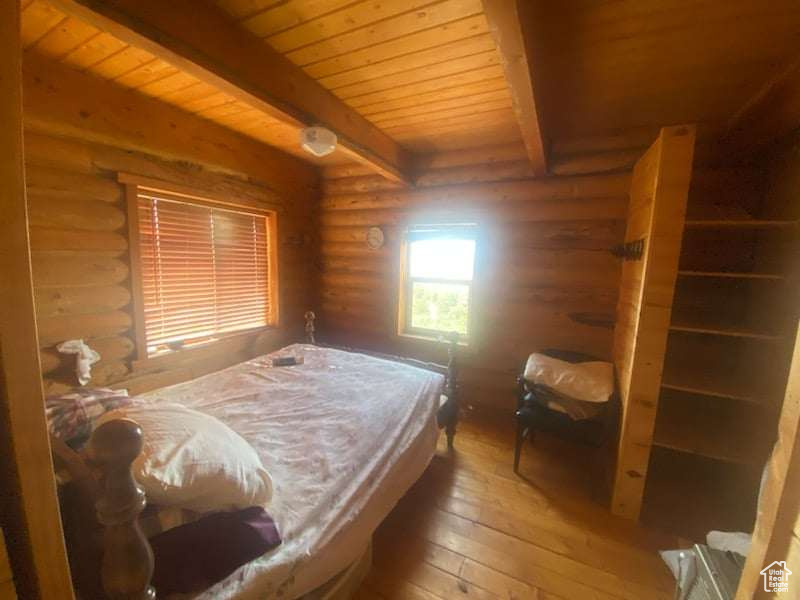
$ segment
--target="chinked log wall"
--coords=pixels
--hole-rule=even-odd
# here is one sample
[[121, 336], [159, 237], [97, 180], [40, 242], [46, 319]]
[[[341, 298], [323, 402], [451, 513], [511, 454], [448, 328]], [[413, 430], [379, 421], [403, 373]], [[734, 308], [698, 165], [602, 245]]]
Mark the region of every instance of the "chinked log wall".
[[[605, 174], [561, 176], [532, 180], [528, 165], [501, 147], [495, 153], [462, 153], [434, 160], [418, 180], [416, 189], [401, 189], [356, 167], [327, 168], [320, 217], [321, 280], [318, 329], [322, 338], [340, 343], [373, 347], [437, 358], [437, 349], [430, 344], [396, 335], [399, 251], [403, 229], [408, 223], [429, 218], [475, 219], [484, 225], [485, 235], [477, 278], [476, 345], [463, 353], [462, 388], [469, 402], [508, 408], [514, 403], [512, 391], [516, 372], [530, 352], [552, 347], [583, 351], [610, 360], [620, 263], [608, 250], [623, 239], [629, 182], [628, 169]], [[385, 247], [371, 251], [364, 242], [369, 226], [382, 226], [386, 237]], [[580, 173], [588, 163], [578, 162], [569, 167]], [[636, 157], [626, 157], [622, 163], [626, 168]]]
[[[302, 329], [302, 314], [309, 306], [313, 285], [310, 270], [315, 224], [311, 210], [316, 196], [313, 179], [305, 183], [305, 193], [296, 188], [283, 194], [246, 180], [185, 163], [165, 161], [155, 157], [82, 141], [54, 137], [26, 130], [25, 143], [31, 246], [42, 367], [47, 391], [54, 392], [74, 384], [74, 358], [58, 354], [54, 346], [67, 339], [83, 338], [102, 355], [102, 360], [93, 367], [91, 386], [127, 387], [134, 393], [194, 377], [236, 363], [300, 337]], [[281, 203], [283, 207], [279, 217], [279, 259], [281, 327], [265, 334], [236, 336], [201, 349], [180, 353], [156, 366], [133, 365], [134, 345], [126, 215], [123, 187], [115, 180], [119, 170], [198, 188], [214, 195], [232, 195]]]

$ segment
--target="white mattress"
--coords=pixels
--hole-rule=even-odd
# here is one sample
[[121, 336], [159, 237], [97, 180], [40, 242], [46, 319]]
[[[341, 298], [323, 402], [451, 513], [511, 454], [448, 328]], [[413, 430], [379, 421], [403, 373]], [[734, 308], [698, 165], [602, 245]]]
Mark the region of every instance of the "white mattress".
[[[436, 415], [444, 380], [441, 374], [364, 355], [306, 345], [296, 345], [200, 378], [145, 394], [152, 401], [176, 401], [219, 418], [243, 436], [257, 450], [274, 483], [274, 498], [266, 508], [276, 521], [284, 541], [281, 547], [244, 566], [202, 595], [202, 599], [297, 598], [324, 583], [359, 557], [377, 526], [427, 466], [435, 450], [437, 436]], [[305, 364], [273, 369], [269, 357], [286, 354], [304, 355]]]

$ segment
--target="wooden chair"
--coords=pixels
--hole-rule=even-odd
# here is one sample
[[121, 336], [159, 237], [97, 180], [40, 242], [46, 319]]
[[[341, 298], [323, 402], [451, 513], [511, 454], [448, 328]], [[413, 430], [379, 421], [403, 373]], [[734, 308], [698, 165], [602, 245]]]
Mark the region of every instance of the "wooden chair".
[[[529, 383], [524, 379], [524, 364], [517, 379], [516, 439], [514, 461], [514, 472], [518, 473], [521, 452], [524, 441], [533, 435], [537, 429], [553, 432], [562, 437], [597, 447], [603, 445], [613, 430], [616, 401], [616, 394], [605, 404], [601, 413], [590, 419], [575, 421], [567, 415], [548, 407], [548, 402], [556, 398], [545, 388]], [[579, 352], [553, 349], [545, 349], [541, 354], [571, 363], [598, 361], [603, 359]]]

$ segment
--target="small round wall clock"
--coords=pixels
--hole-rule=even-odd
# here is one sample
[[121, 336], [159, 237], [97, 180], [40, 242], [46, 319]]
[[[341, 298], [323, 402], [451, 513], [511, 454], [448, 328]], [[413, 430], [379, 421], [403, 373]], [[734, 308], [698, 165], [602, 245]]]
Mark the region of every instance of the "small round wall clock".
[[367, 244], [369, 248], [375, 250], [380, 248], [384, 245], [385, 241], [385, 237], [383, 232], [380, 227], [373, 226], [368, 229], [366, 240]]

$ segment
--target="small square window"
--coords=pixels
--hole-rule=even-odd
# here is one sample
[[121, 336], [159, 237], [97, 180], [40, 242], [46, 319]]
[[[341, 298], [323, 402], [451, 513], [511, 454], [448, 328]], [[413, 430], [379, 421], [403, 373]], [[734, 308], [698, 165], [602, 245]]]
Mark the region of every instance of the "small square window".
[[469, 339], [471, 331], [472, 296], [477, 240], [477, 229], [475, 225], [454, 224], [450, 225], [416, 226], [407, 231], [405, 243], [403, 282], [400, 320], [401, 328], [400, 333], [435, 338], [455, 332], [463, 342]]

